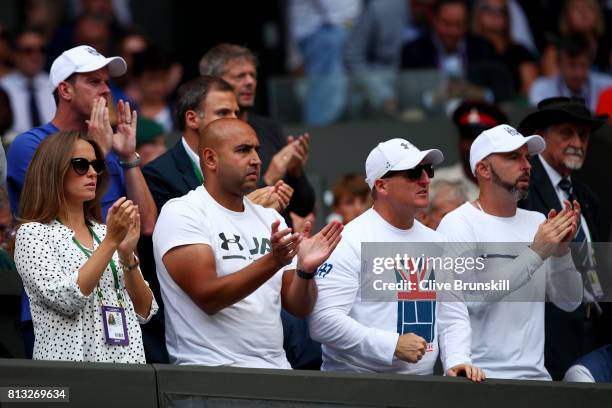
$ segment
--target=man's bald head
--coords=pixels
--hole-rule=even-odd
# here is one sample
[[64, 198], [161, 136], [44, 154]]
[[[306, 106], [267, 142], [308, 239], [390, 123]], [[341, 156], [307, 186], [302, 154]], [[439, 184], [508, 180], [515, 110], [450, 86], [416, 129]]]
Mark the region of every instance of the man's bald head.
[[256, 134], [253, 128], [244, 121], [236, 118], [223, 118], [215, 120], [207, 125], [201, 133], [200, 132], [198, 151], [201, 155], [205, 148], [210, 148], [217, 151], [223, 144], [228, 142], [240, 135], [251, 134], [256, 137]]
[[204, 128], [199, 137], [199, 148], [200, 162], [206, 186], [214, 189], [235, 195], [246, 195], [256, 187], [259, 176], [261, 161], [258, 155], [259, 143], [255, 132], [252, 127], [242, 120], [234, 118], [222, 118], [212, 122]]

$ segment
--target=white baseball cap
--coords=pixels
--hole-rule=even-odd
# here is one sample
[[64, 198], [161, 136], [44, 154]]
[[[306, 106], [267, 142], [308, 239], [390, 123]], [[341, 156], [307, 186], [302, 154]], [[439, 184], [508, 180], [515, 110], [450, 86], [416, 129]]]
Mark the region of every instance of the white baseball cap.
[[502, 124], [482, 132], [474, 141], [471, 146], [470, 153], [470, 167], [473, 175], [476, 175], [475, 169], [478, 162], [484, 159], [491, 154], [496, 153], [505, 153], [514, 151], [527, 144], [529, 155], [539, 154], [544, 150], [546, 145], [544, 139], [538, 135], [524, 136], [514, 128], [506, 124]]
[[115, 77], [123, 75], [127, 70], [127, 65], [124, 59], [118, 56], [107, 58], [102, 55], [91, 46], [81, 45], [68, 50], [64, 52], [54, 60], [50, 70], [50, 78], [54, 89], [57, 88], [58, 84], [66, 79], [71, 75], [75, 73], [81, 73], [92, 72], [107, 66], [110, 77]]
[[443, 161], [444, 157], [441, 151], [437, 149], [433, 149], [421, 151], [416, 147], [405, 139], [395, 138], [378, 144], [369, 154], [366, 160], [366, 181], [371, 188], [373, 188], [375, 181], [390, 171], [396, 171], [405, 170], [413, 168], [422, 162], [429, 163], [436, 165]]

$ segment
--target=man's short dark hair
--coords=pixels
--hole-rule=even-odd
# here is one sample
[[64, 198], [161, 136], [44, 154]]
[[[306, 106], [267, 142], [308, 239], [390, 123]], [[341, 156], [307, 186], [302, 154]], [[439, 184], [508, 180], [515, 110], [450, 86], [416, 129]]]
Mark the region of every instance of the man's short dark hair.
[[574, 58], [585, 55], [592, 59], [593, 51], [590, 43], [587, 37], [583, 35], [579, 34], [574, 34], [563, 37], [559, 40], [558, 47], [559, 54], [563, 53], [569, 57]]
[[[59, 106], [59, 102], [60, 100], [58, 91], [57, 87], [53, 90], [53, 94], [52, 92], [56, 105], [57, 106]], [[76, 80], [76, 73], [72, 74], [62, 82], [69, 82], [69, 83], [74, 85], [74, 84]]]
[[188, 110], [198, 111], [202, 103], [205, 99], [208, 93], [212, 90], [227, 92], [233, 92], [231, 85], [224, 80], [220, 78], [207, 75], [203, 75], [180, 86], [177, 92], [177, 101], [175, 111], [176, 122], [182, 132], [185, 128], [185, 116]]
[[446, 5], [452, 5], [456, 4], [464, 6], [467, 11], [469, 11], [469, 8], [466, 0], [437, 0], [432, 4], [431, 9], [433, 15], [437, 15], [441, 8]]
[[257, 58], [253, 52], [247, 48], [237, 45], [225, 43], [215, 46], [205, 53], [199, 64], [199, 71], [201, 75], [208, 75], [218, 77], [223, 76], [227, 63], [232, 60], [246, 59], [252, 62], [256, 67], [258, 62]]

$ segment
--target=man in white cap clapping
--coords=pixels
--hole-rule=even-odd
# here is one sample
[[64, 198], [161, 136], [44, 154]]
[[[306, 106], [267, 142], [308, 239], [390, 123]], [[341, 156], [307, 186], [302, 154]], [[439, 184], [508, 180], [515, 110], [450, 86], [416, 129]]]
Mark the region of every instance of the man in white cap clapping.
[[[391, 139], [376, 146], [366, 159], [366, 180], [372, 191], [374, 206], [346, 225], [341, 242], [329, 258], [316, 273], [319, 296], [310, 320], [310, 330], [312, 338], [322, 343], [323, 359], [322, 370], [334, 371], [381, 372], [432, 375], [438, 352], [436, 333], [436, 310], [435, 292], [413, 291], [408, 299], [392, 292], [392, 301], [366, 301], [360, 292], [360, 273], [369, 273], [362, 269], [362, 242], [391, 243], [442, 242], [444, 237], [415, 220], [416, 213], [428, 206], [428, 188], [434, 173], [433, 166], [443, 162], [443, 154], [437, 149], [421, 151], [405, 139]], [[468, 364], [463, 364], [448, 370], [449, 375], [465, 375], [476, 382], [485, 379], [482, 371]]]
[[[109, 176], [109, 188], [102, 200], [103, 219], [112, 204], [123, 195], [138, 205], [141, 222], [141, 232], [146, 235], [152, 235], [157, 215], [155, 204], [139, 167], [140, 159], [135, 151], [136, 143], [136, 112], [130, 110], [129, 103], [119, 102], [117, 107], [118, 121], [115, 133], [110, 124], [107, 100], [110, 96], [109, 78], [123, 75], [127, 70], [126, 62], [120, 57], [106, 58], [90, 46], [82, 45], [66, 51], [56, 58], [51, 67], [50, 77], [57, 106], [56, 114], [50, 122], [22, 133], [15, 138], [8, 153], [7, 184], [12, 212], [16, 215], [19, 205], [19, 198], [28, 166], [39, 144], [47, 137], [59, 131], [70, 130], [80, 130], [88, 133], [89, 137], [97, 142], [105, 152], [107, 169]], [[26, 355], [31, 355], [31, 348], [33, 344], [33, 334], [27, 298], [23, 292], [22, 313], [22, 322]]]
[[[473, 292], [457, 292], [457, 298], [439, 302], [439, 337], [443, 367], [450, 367], [460, 364], [475, 364], [482, 368], [488, 377], [499, 378], [551, 380], [544, 366], [544, 303], [547, 298], [564, 310], [572, 310], [579, 306], [582, 298], [581, 278], [574, 266], [568, 245], [576, 232], [579, 209], [579, 203], [566, 201], [561, 211], [551, 210], [546, 217], [540, 213], [517, 208], [517, 203], [527, 195], [531, 170], [530, 157], [543, 151], [546, 143], [540, 136], [524, 136], [510, 126], [503, 124], [483, 132], [473, 142], [470, 152], [470, 167], [480, 186], [480, 195], [475, 201], [466, 203], [444, 217], [437, 230], [451, 242], [459, 242], [471, 247], [482, 260], [484, 266], [477, 277], [480, 284], [498, 278], [508, 281], [508, 288], [495, 289], [472, 298]], [[483, 301], [464, 301], [479, 298]]]

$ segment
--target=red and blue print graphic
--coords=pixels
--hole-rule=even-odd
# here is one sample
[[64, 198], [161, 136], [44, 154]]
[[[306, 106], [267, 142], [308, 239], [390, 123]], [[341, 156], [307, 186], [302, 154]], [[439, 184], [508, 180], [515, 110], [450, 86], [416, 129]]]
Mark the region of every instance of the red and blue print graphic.
[[422, 290], [419, 283], [427, 280], [431, 281], [435, 278], [433, 270], [430, 270], [429, 263], [421, 257], [420, 261], [415, 264], [412, 259], [408, 260], [408, 265], [399, 265], [395, 269], [395, 273], [397, 282], [403, 282], [407, 284], [411, 281], [411, 290], [398, 292], [397, 332], [400, 334], [413, 333], [422, 337], [427, 341], [428, 345], [427, 351], [433, 350], [433, 345], [435, 334], [435, 318], [436, 296], [435, 290]]

